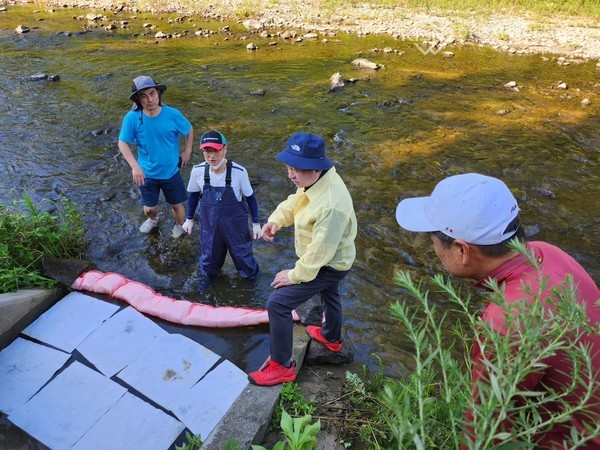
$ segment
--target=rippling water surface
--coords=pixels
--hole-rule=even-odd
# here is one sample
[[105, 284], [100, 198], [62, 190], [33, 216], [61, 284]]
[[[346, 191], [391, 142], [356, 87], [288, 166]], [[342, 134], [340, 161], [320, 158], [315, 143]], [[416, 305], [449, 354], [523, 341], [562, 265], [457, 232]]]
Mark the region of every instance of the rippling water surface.
[[[598, 72], [592, 62], [559, 66], [553, 57], [509, 55], [478, 47], [450, 48], [455, 57], [421, 53], [412, 43], [381, 36], [336, 35], [298, 42], [249, 33], [239, 24], [188, 19], [168, 22], [177, 16], [98, 12], [117, 22], [117, 31], [104, 30], [109, 21], [95, 25], [76, 18], [92, 11], [61, 9], [51, 12], [38, 5], [20, 5], [0, 13], [0, 202], [19, 200], [24, 192], [46, 209], [62, 197], [77, 203], [83, 212], [90, 242], [87, 255], [102, 271], [116, 271], [168, 295], [219, 305], [264, 306], [273, 274], [294, 264], [292, 230], [279, 233], [275, 243], [256, 242], [255, 251], [263, 272], [255, 287], [240, 281], [229, 259], [220, 280], [204, 295], [194, 289], [199, 248], [196, 237], [172, 241], [170, 213], [162, 204], [160, 233], [147, 236], [137, 232], [143, 218], [137, 188], [130, 182], [130, 168], [118, 154], [116, 143], [122, 117], [131, 105], [128, 96], [132, 79], [144, 73], [169, 86], [163, 101], [182, 110], [196, 129], [194, 164], [203, 160], [197, 148], [199, 134], [210, 127], [220, 129], [230, 141], [229, 157], [248, 168], [264, 219], [293, 189], [282, 164], [273, 159], [293, 131], [310, 131], [326, 136], [329, 153], [353, 195], [359, 225], [357, 262], [344, 285], [345, 326], [355, 345], [355, 359], [374, 368], [380, 356], [385, 373], [396, 375], [411, 367], [410, 348], [399, 325], [390, 318], [389, 305], [403, 296], [392, 280], [397, 269], [411, 269], [418, 277], [443, 270], [433, 254], [427, 237], [399, 230], [394, 218], [395, 205], [404, 197], [428, 194], [439, 180], [453, 174], [476, 171], [503, 178], [519, 199], [525, 224], [540, 229], [535, 238], [555, 242], [577, 258], [599, 280], [600, 89]], [[247, 370], [256, 368], [268, 354], [268, 331], [266, 327], [231, 330], [204, 330], [207, 346]], [[360, 70], [350, 64], [358, 56], [386, 66], [378, 71]], [[329, 77], [339, 71], [349, 82], [340, 92], [329, 92]], [[38, 72], [61, 76], [59, 82], [31, 82], [25, 78]], [[150, 36], [157, 32], [182, 33], [182, 37], [162, 40]], [[198, 28], [218, 31], [208, 38], [193, 35]], [[13, 31], [21, 23], [32, 30], [20, 36]], [[503, 86], [513, 79], [519, 85], [518, 93]], [[250, 41], [258, 45], [258, 51], [245, 50]], [[567, 91], [556, 87], [561, 80], [569, 84]], [[587, 107], [580, 104], [584, 97], [592, 101]], [[191, 168], [182, 170], [186, 183]], [[157, 27], [151, 31], [143, 26], [146, 22]], [[127, 29], [120, 28], [120, 21], [128, 21]], [[399, 52], [383, 53], [385, 46]], [[250, 94], [262, 88], [264, 96]]]

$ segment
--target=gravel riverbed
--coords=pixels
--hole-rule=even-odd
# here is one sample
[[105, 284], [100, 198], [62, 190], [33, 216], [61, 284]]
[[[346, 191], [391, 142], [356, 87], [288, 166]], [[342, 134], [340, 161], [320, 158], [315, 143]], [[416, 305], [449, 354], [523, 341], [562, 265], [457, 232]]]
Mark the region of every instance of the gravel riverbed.
[[337, 6], [323, 0], [284, 1], [280, 0], [223, 0], [219, 1], [197, 0], [192, 3], [187, 0], [154, 0], [151, 8], [144, 0], [119, 2], [112, 0], [48, 0], [42, 3], [52, 7], [81, 7], [96, 10], [129, 10], [133, 12], [165, 12], [200, 16], [220, 20], [236, 19], [247, 24], [249, 28], [294, 29], [320, 33], [343, 32], [362, 34], [376, 34], [387, 33], [399, 39], [422, 40], [426, 48], [441, 48], [451, 44], [482, 45], [517, 54], [524, 53], [547, 54], [554, 57], [563, 57], [570, 61], [600, 60], [600, 19], [591, 19], [579, 17], [554, 17], [532, 14], [516, 15], [504, 10], [488, 13], [477, 11], [454, 13], [447, 11], [422, 10], [400, 6], [371, 6], [367, 1], [351, 6], [342, 2]]

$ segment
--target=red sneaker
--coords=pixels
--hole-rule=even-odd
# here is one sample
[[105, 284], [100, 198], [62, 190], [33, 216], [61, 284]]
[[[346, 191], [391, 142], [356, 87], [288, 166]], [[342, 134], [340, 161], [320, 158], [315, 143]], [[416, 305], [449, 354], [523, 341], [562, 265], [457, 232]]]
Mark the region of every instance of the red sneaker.
[[337, 353], [341, 351], [342, 347], [341, 341], [331, 342], [324, 338], [322, 334], [321, 327], [314, 326], [309, 324], [306, 328], [307, 334], [313, 339], [323, 344], [328, 350], [332, 352]]
[[258, 371], [248, 373], [248, 378], [251, 383], [262, 386], [269, 386], [296, 380], [296, 373], [295, 369], [296, 363], [292, 360], [292, 366], [288, 368], [281, 364], [273, 361], [269, 358]]

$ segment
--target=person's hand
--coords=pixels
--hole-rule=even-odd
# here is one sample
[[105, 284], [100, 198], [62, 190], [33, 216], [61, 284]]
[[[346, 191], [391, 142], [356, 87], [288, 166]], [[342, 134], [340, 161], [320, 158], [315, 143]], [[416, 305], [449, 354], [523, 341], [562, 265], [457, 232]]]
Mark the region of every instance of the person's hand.
[[183, 225], [182, 226], [183, 230], [188, 234], [191, 234], [194, 226], [194, 220], [192, 219], [186, 219]]
[[285, 286], [291, 285], [293, 284], [289, 279], [288, 274], [290, 270], [284, 270], [277, 273], [272, 283], [271, 284], [272, 287], [276, 289]]
[[143, 171], [139, 165], [137, 165], [132, 168], [132, 175], [133, 181], [136, 185], [141, 186], [145, 183], [145, 176]]
[[262, 229], [262, 236], [264, 240], [268, 242], [272, 242], [276, 233], [278, 229], [277, 225], [272, 222], [268, 222], [270, 223], [265, 224]]
[[187, 165], [191, 158], [191, 154], [192, 152], [191, 148], [187, 150], [186, 150], [180, 155], [181, 161], [181, 165], [183, 166]]
[[259, 223], [253, 223], [252, 226], [252, 231], [253, 239], [259, 239], [262, 235], [262, 231], [261, 227]]

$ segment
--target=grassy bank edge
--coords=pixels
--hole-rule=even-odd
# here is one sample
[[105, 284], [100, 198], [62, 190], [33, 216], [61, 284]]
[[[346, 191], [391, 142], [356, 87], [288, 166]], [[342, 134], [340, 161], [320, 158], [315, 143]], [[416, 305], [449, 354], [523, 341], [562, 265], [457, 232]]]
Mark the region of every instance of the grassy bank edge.
[[433, 16], [474, 17], [504, 16], [527, 17], [544, 23], [565, 21], [583, 26], [600, 27], [600, 0], [565, 0], [561, 2], [551, 2], [540, 0], [514, 0], [510, 2], [499, 0], [443, 0], [439, 1], [427, 0], [405, 0], [401, 2], [394, 0], [372, 0], [365, 2], [353, 0], [224, 0], [216, 2], [209, 0], [68, 0], [41, 0], [43, 4], [65, 7], [89, 7], [105, 9], [124, 9], [141, 12], [162, 13], [174, 13], [226, 18], [238, 20], [251, 19], [259, 19], [269, 13], [280, 11], [291, 13], [290, 19], [294, 19], [300, 26], [312, 24], [317, 25], [328, 25], [332, 17], [348, 15], [356, 16], [365, 20], [376, 20], [379, 15], [403, 17], [418, 14], [425, 14]]

